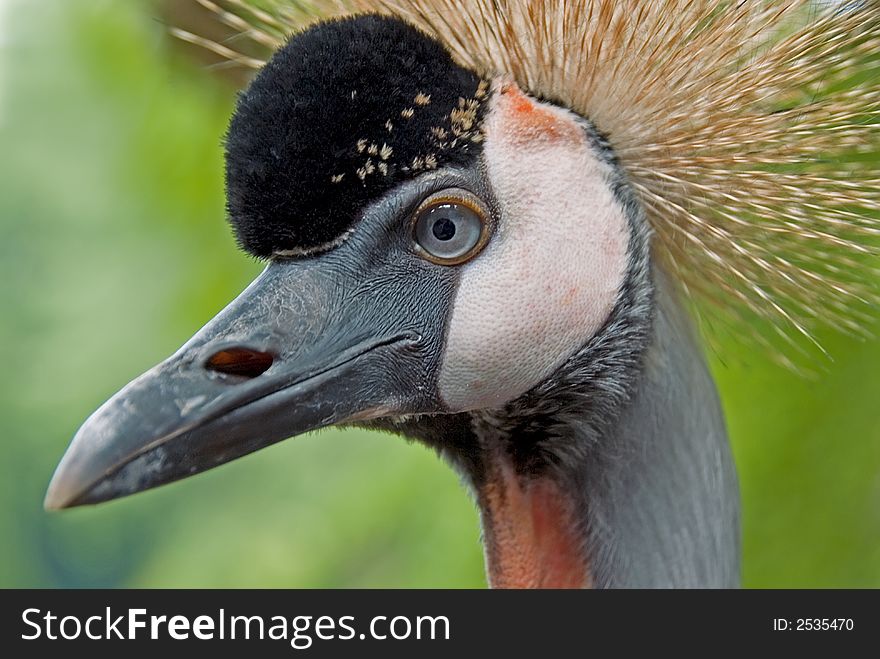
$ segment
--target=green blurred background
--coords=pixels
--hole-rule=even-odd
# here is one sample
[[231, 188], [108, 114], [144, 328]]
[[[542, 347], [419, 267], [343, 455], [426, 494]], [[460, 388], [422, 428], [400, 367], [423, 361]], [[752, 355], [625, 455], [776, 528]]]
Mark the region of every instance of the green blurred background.
[[[238, 252], [223, 218], [221, 139], [234, 97], [233, 78], [199, 61], [166, 34], [167, 5], [131, 0], [0, 0], [0, 355], [0, 587], [112, 586], [479, 587], [484, 585], [477, 513], [453, 473], [428, 450], [391, 437], [355, 431], [327, 431], [286, 442], [182, 483], [94, 508], [49, 515], [40, 508], [45, 486], [68, 441], [85, 416], [130, 379], [169, 354], [227, 302], [260, 270], [260, 265]], [[753, 354], [713, 366], [721, 388], [741, 478], [744, 537], [744, 585], [752, 587], [880, 586], [880, 341], [859, 341], [829, 333], [821, 338], [835, 359], [821, 378], [803, 379]]]

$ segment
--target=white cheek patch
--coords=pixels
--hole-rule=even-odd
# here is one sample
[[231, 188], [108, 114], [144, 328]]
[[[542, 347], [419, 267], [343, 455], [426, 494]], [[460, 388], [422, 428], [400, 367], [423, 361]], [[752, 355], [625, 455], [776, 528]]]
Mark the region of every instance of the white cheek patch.
[[607, 181], [610, 167], [595, 154], [588, 138], [572, 112], [526, 97], [514, 83], [498, 83], [485, 122], [484, 155], [490, 181], [500, 207], [499, 225], [487, 248], [463, 269], [448, 328], [447, 345], [439, 377], [439, 392], [452, 410], [496, 408], [517, 397], [545, 379], [594, 335], [610, 314], [625, 276], [629, 233], [626, 218]]

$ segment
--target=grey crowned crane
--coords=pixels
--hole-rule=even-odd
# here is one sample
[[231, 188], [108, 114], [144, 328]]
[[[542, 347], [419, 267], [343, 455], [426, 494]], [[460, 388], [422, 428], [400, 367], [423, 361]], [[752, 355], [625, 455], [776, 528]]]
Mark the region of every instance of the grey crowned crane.
[[257, 9], [242, 1], [200, 2], [241, 33], [276, 50], [265, 63], [188, 33], [180, 35], [260, 70], [237, 102], [225, 142], [228, 216], [242, 249], [268, 262], [263, 274], [171, 357], [127, 385], [84, 422], [58, 467], [45, 500], [50, 509], [97, 503], [190, 476], [292, 436], [332, 424], [387, 430], [435, 448], [460, 474], [480, 508], [489, 584], [499, 587], [730, 587], [739, 584], [738, 484], [718, 399], [692, 312], [787, 355], [784, 342], [792, 333], [808, 335], [817, 320], [858, 331], [860, 314], [877, 299], [857, 264], [875, 254], [880, 194], [876, 161], [859, 156], [878, 144], [879, 78], [859, 74], [880, 48], [880, 9], [875, 2], [836, 3], [822, 8], [801, 0], [762, 2], [594, 0], [364, 0], [310, 10], [314, 24], [306, 25], [296, 8]]

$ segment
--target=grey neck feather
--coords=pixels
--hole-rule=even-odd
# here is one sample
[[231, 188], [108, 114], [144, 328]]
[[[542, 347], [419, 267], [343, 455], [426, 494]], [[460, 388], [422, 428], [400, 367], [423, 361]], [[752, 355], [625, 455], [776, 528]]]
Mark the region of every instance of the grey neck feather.
[[587, 541], [593, 582], [600, 587], [736, 587], [739, 582], [739, 502], [737, 480], [718, 396], [687, 313], [681, 308], [675, 289], [655, 266], [655, 309], [652, 340], [646, 352], [642, 375], [618, 421], [600, 441], [589, 459], [581, 463], [578, 476], [587, 518]]

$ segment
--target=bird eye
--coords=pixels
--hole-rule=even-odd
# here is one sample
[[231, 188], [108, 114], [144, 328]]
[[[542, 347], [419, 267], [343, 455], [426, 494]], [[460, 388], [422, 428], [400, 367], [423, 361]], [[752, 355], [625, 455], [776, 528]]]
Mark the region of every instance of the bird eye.
[[434, 262], [446, 265], [452, 265], [464, 262], [475, 256], [487, 242], [489, 235], [489, 215], [482, 202], [473, 195], [463, 190], [448, 190], [430, 197], [422, 203], [415, 215], [414, 222], [414, 239], [419, 253]]

